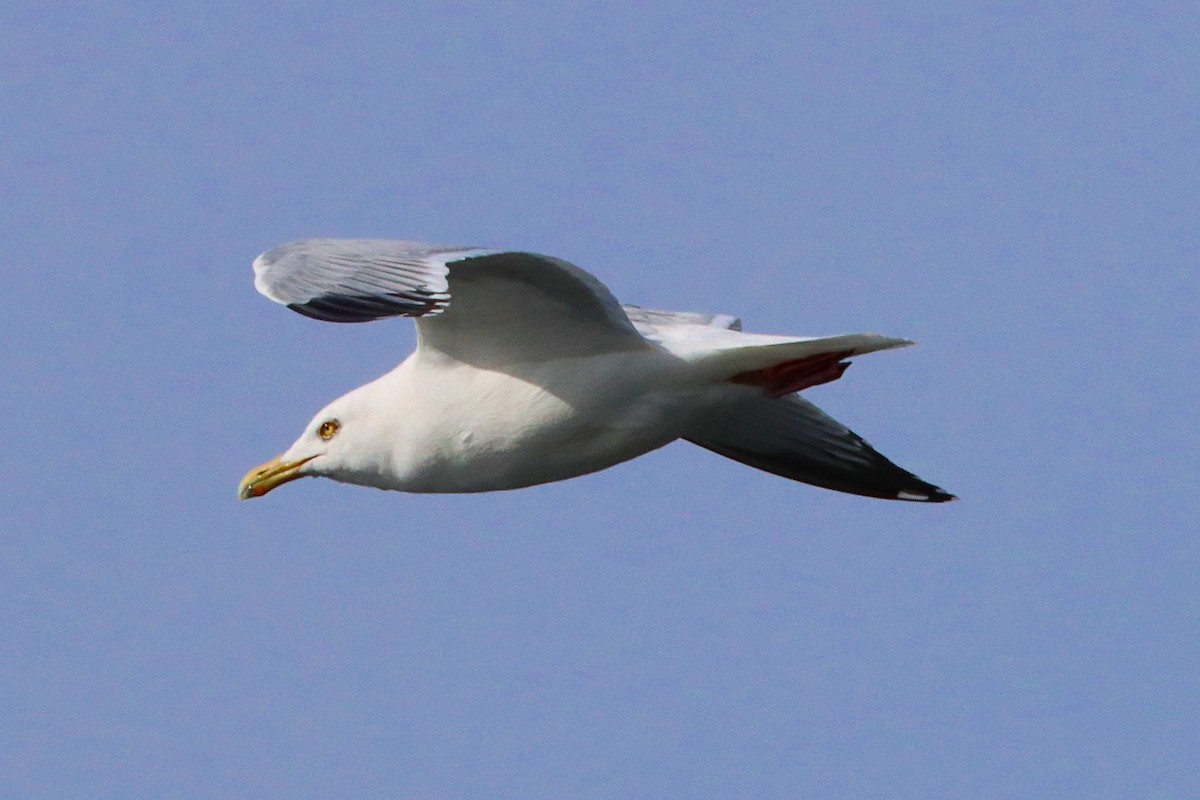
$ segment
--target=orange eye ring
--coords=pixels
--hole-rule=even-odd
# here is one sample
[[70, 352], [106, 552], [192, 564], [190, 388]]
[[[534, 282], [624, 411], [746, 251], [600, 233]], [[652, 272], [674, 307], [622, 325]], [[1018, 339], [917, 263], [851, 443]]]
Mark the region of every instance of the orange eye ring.
[[336, 419], [324, 421], [318, 428], [318, 434], [322, 440], [328, 441], [337, 433], [341, 425]]

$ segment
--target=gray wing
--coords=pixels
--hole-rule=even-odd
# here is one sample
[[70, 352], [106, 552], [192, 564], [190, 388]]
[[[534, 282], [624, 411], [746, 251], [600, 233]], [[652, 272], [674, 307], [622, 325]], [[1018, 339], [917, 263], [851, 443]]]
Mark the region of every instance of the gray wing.
[[417, 316], [421, 347], [439, 350], [469, 363], [482, 364], [544, 359], [647, 347], [609, 290], [592, 275], [562, 260], [533, 253], [441, 246], [407, 241], [317, 239], [288, 244], [263, 254], [254, 261], [255, 286], [266, 296], [308, 316], [335, 322], [362, 322], [389, 316]]
[[448, 264], [459, 259], [492, 252], [475, 248], [441, 247], [424, 243], [384, 240], [313, 239], [287, 244], [263, 253], [253, 263], [256, 288], [267, 297], [307, 316], [332, 322], [362, 322], [395, 315], [418, 316], [441, 313], [449, 305]]
[[863, 439], [798, 395], [792, 395], [782, 398], [750, 398], [732, 403], [718, 415], [685, 437], [688, 441], [742, 463], [786, 478], [837, 491], [880, 498], [928, 502], [945, 502], [956, 498], [942, 489], [921, 479], [891, 462]]

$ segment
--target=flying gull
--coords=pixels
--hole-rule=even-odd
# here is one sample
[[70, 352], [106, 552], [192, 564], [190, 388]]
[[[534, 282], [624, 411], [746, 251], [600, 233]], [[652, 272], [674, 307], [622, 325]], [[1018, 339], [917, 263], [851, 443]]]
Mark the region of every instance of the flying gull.
[[872, 333], [810, 338], [745, 333], [733, 316], [651, 310], [621, 305], [597, 278], [568, 262], [539, 254], [386, 240], [313, 239], [276, 247], [254, 260], [255, 286], [263, 295], [309, 317], [336, 322], [362, 322], [392, 316], [416, 317], [417, 349], [393, 370], [322, 408], [287, 452], [246, 474], [238, 489], [242, 500], [261, 496], [282, 484], [307, 475], [398, 491], [455, 493], [506, 490], [566, 479], [604, 469], [682, 439], [750, 466], [797, 481], [852, 494], [911, 501], [944, 502], [955, 497], [893, 464], [864, 440], [796, 393], [840, 378], [852, 357], [913, 343]]

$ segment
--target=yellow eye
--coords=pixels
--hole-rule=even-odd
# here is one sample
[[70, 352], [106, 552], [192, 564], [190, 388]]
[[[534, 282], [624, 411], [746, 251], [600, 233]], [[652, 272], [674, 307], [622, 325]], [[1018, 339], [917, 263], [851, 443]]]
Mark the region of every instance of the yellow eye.
[[326, 441], [330, 440], [338, 431], [340, 427], [340, 423], [336, 420], [327, 420], [321, 424], [318, 430], [318, 433], [321, 438]]

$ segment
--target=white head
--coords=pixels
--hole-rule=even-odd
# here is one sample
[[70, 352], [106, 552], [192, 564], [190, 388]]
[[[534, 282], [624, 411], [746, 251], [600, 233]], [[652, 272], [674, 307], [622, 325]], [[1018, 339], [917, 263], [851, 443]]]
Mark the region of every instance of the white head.
[[313, 417], [300, 436], [285, 453], [247, 473], [239, 487], [239, 498], [244, 499], [260, 497], [278, 486], [301, 477], [320, 476], [348, 483], [378, 486], [391, 469], [395, 416], [387, 413], [387, 404], [379, 402], [380, 381], [374, 381], [358, 388], [332, 402]]

